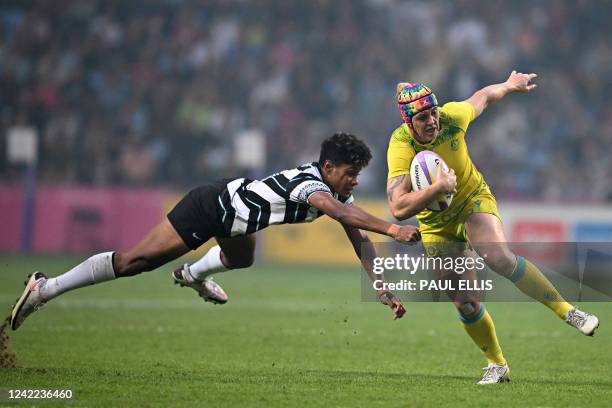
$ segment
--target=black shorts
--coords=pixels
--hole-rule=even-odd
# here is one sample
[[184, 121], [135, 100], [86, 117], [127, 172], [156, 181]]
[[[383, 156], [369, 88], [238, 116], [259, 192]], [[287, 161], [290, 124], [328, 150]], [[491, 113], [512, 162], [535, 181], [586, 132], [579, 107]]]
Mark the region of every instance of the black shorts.
[[169, 221], [188, 247], [193, 250], [197, 248], [211, 238], [216, 236], [225, 237], [229, 236], [221, 222], [222, 212], [219, 202], [219, 197], [232, 179], [227, 179], [216, 182], [208, 183], [193, 189], [186, 194], [167, 215]]

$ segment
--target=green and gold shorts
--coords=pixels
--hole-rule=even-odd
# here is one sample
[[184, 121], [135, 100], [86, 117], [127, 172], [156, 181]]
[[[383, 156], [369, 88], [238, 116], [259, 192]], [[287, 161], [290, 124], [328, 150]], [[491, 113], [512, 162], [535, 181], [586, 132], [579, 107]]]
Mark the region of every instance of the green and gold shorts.
[[476, 213], [488, 213], [500, 218], [496, 200], [487, 185], [486, 186], [476, 194], [468, 198], [457, 213], [453, 215], [452, 219], [448, 220], [445, 224], [429, 225], [423, 222], [419, 222], [419, 227], [425, 249], [430, 256], [439, 256], [451, 249], [458, 249], [457, 243], [466, 243], [466, 249], [468, 246], [468, 239], [465, 226], [465, 222], [470, 215]]

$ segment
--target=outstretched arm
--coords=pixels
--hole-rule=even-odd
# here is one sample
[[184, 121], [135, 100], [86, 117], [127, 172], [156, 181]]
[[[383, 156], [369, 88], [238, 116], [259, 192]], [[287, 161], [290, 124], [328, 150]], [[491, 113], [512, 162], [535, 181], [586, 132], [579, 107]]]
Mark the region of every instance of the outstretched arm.
[[480, 115], [488, 106], [498, 101], [511, 92], [519, 92], [524, 93], [529, 92], [536, 88], [537, 84], [530, 84], [531, 80], [536, 78], [537, 74], [533, 73], [527, 74], [516, 72], [514, 69], [506, 81], [502, 83], [490, 85], [479, 90], [466, 100], [468, 102], [474, 107], [475, 111], [474, 119]]
[[402, 243], [416, 243], [420, 238], [418, 228], [409, 225], [403, 226], [393, 224], [372, 215], [355, 205], [349, 205], [342, 203], [329, 194], [322, 192], [314, 192], [308, 199], [309, 204], [313, 206], [332, 218], [345, 225], [389, 236]]
[[[384, 275], [374, 273], [373, 263], [374, 259], [377, 255], [374, 246], [366, 234], [357, 228], [342, 224], [347, 236], [351, 242], [357, 256], [359, 257], [363, 267], [372, 281], [380, 280], [384, 282]], [[394, 320], [402, 317], [406, 311], [400, 300], [388, 290], [377, 290], [378, 300], [392, 309]]]

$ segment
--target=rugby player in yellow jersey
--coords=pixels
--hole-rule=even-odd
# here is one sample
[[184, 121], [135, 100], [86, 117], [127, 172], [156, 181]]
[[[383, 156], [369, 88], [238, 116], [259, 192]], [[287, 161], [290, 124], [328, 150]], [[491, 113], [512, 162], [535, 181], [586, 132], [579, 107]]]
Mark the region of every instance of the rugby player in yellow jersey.
[[[547, 306], [562, 319], [586, 335], [592, 335], [599, 324], [598, 317], [579, 310], [565, 301], [549, 281], [534, 264], [512, 252], [507, 246], [495, 199], [481, 174], [470, 159], [465, 139], [465, 135], [471, 121], [477, 118], [487, 107], [513, 92], [528, 93], [537, 87], [531, 82], [537, 75], [513, 71], [505, 82], [484, 87], [463, 102], [449, 102], [440, 107], [433, 92], [423, 84], [399, 83], [397, 89], [398, 104], [404, 123], [393, 132], [389, 144], [387, 189], [389, 206], [395, 218], [402, 220], [417, 216], [423, 243], [431, 257], [448, 250], [443, 256], [461, 256], [469, 253], [470, 247], [483, 257], [490, 268], [510, 280], [524, 293]], [[501, 383], [509, 380], [509, 369], [496, 336], [495, 328], [491, 317], [475, 296], [461, 298], [451, 297], [468, 334], [483, 352], [489, 363], [479, 384]], [[435, 182], [423, 190], [413, 192], [409, 174], [412, 160], [417, 152], [429, 150], [440, 155], [450, 168], [447, 173], [439, 166]], [[426, 205], [440, 194], [454, 192], [454, 197], [449, 207], [443, 211], [435, 212], [426, 209]], [[451, 250], [447, 243], [454, 243]]]

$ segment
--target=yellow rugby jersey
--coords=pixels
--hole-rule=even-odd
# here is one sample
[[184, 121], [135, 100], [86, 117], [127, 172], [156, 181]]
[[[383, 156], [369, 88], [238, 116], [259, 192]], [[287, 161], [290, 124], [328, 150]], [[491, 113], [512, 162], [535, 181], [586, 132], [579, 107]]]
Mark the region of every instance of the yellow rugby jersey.
[[432, 226], [441, 226], [453, 220], [467, 204], [469, 199], [483, 190], [488, 188], [482, 175], [476, 168], [469, 156], [465, 136], [469, 124], [474, 117], [475, 112], [473, 106], [467, 102], [448, 102], [439, 109], [440, 117], [440, 130], [436, 138], [430, 144], [421, 144], [413, 137], [411, 129], [404, 123], [394, 131], [391, 137], [387, 154], [388, 164], [388, 178], [392, 178], [402, 175], [409, 175], [411, 163], [416, 153], [426, 150], [432, 151], [440, 155], [450, 168], [454, 169], [457, 179], [457, 192], [454, 196], [450, 206], [445, 211], [435, 212], [425, 209], [417, 215], [419, 222]]

